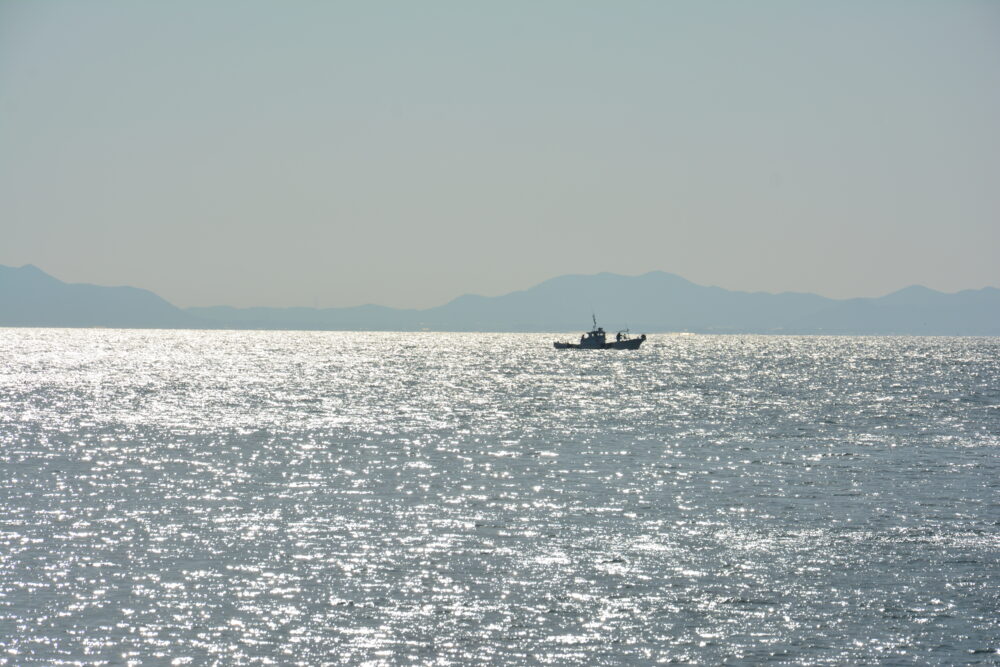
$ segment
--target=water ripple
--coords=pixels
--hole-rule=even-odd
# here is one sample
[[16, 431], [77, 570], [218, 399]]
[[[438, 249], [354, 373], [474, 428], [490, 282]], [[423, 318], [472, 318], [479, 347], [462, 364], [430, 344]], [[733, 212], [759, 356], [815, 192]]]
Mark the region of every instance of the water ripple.
[[770, 661], [816, 664], [891, 662], [987, 662], [997, 660], [1000, 555], [1000, 340], [990, 339], [658, 336], [637, 353], [553, 351], [548, 336], [7, 329], [0, 338], [0, 456], [6, 476], [0, 500], [0, 664], [72, 664], [587, 663]]

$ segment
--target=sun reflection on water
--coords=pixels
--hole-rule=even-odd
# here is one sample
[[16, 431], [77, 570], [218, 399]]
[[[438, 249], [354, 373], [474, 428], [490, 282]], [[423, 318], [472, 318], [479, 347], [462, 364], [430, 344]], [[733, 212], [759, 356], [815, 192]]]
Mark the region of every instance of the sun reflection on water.
[[0, 494], [0, 664], [108, 663], [245, 664], [540, 662], [563, 663], [782, 661], [809, 664], [920, 660], [950, 662], [997, 655], [995, 613], [1000, 527], [984, 509], [995, 505], [1000, 437], [999, 342], [991, 339], [868, 339], [696, 336], [652, 338], [639, 353], [555, 353], [544, 335], [7, 330], [0, 341], [0, 451], [7, 480]]

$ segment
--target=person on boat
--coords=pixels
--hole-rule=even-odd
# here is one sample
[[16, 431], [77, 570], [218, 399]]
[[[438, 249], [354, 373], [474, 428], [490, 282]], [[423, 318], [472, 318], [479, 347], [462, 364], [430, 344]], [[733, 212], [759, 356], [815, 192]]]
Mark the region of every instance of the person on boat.
[[622, 333], [619, 331], [616, 335], [616, 341], [619, 342], [622, 340]]

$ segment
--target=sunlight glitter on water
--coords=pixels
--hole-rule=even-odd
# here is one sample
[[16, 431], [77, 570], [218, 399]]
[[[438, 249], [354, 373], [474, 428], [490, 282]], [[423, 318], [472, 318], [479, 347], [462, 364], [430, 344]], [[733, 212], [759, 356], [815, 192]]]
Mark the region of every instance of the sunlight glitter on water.
[[66, 330], [4, 330], [0, 343], [0, 444], [8, 482], [0, 493], [0, 641], [3, 664], [190, 660], [194, 663], [564, 662], [597, 663], [774, 659], [805, 664], [910, 660], [952, 662], [995, 655], [998, 548], [999, 341], [990, 339], [655, 337], [638, 353], [554, 352], [547, 336], [524, 335]]

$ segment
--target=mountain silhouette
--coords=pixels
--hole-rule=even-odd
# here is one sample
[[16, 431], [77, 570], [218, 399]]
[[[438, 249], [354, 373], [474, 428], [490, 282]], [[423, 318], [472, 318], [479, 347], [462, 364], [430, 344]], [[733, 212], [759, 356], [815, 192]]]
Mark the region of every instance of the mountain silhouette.
[[172, 328], [197, 327], [201, 324], [196, 317], [174, 306], [150, 291], [133, 287], [105, 287], [86, 284], [67, 284], [49, 275], [32, 264], [17, 268], [0, 266], [0, 326], [25, 327], [103, 327], [126, 328]]
[[615, 328], [627, 327], [636, 331], [698, 331], [737, 332], [774, 330], [792, 315], [813, 312], [832, 302], [817, 295], [790, 293], [777, 294], [734, 292], [720, 288], [697, 285], [677, 275], [661, 272], [651, 272], [635, 277], [604, 273], [593, 275], [567, 275], [546, 281], [530, 289], [497, 297], [462, 296], [443, 306], [423, 311], [426, 323], [433, 328], [453, 328], [459, 330], [575, 330], [588, 325], [592, 311], [600, 316], [600, 320]]
[[832, 299], [808, 293], [745, 292], [695, 284], [677, 275], [656, 271], [633, 277], [607, 273], [558, 276], [526, 290], [495, 297], [464, 295], [438, 307], [419, 310], [368, 305], [348, 308], [235, 308], [226, 306], [179, 309], [146, 289], [63, 283], [30, 264], [20, 268], [0, 267], [0, 326], [166, 328], [325, 330], [546, 331], [576, 332], [589, 328], [592, 312], [609, 331], [629, 327], [633, 332], [758, 333], [877, 335], [1000, 335], [1000, 290], [991, 287], [948, 294], [914, 285], [880, 298]]

